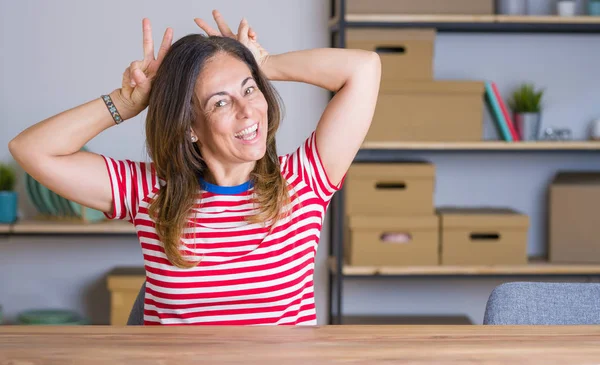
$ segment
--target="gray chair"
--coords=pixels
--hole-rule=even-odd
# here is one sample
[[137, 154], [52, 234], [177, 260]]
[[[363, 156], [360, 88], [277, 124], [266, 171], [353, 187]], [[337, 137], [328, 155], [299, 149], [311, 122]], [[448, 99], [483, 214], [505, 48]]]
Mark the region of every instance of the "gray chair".
[[142, 285], [131, 310], [128, 318], [127, 325], [144, 325], [144, 304], [145, 294], [146, 282], [144, 281], [143, 285]]
[[532, 282], [513, 282], [499, 285], [492, 292], [487, 302], [483, 321], [483, 325], [583, 325], [600, 324], [600, 283], [554, 283]]

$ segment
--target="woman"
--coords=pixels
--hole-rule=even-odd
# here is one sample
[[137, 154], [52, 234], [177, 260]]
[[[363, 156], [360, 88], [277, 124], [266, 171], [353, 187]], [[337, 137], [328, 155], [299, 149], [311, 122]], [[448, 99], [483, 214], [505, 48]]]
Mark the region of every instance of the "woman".
[[[104, 212], [107, 218], [126, 220], [135, 225], [142, 249], [147, 278], [144, 317], [144, 324], [316, 324], [313, 284], [314, 261], [324, 215], [332, 196], [341, 186], [344, 177], [369, 128], [376, 102], [380, 78], [380, 60], [375, 53], [359, 50], [337, 49], [316, 49], [269, 55], [258, 43], [255, 33], [243, 19], [235, 36], [218, 12], [214, 11], [218, 32], [201, 19], [194, 20], [208, 35], [189, 35], [172, 44], [172, 30], [167, 28], [155, 59], [150, 23], [143, 19], [144, 60], [134, 62], [125, 70], [121, 87], [106, 95], [42, 121], [25, 130], [10, 142], [9, 149], [19, 164], [38, 181], [64, 197]], [[336, 93], [325, 110], [315, 130], [293, 153], [277, 156], [275, 138], [281, 115], [277, 95], [269, 80], [284, 80], [310, 83]], [[151, 163], [117, 160], [107, 156], [81, 151], [82, 146], [103, 131], [137, 115], [147, 107], [146, 134]]]

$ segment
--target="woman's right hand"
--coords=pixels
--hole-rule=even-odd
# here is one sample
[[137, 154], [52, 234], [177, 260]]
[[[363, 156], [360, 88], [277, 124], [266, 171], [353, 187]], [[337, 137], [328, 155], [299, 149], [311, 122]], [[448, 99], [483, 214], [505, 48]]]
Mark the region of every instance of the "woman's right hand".
[[166, 29], [157, 57], [155, 57], [153, 41], [150, 21], [145, 17], [142, 22], [143, 28], [143, 47], [144, 55], [143, 60], [133, 61], [123, 74], [121, 89], [115, 91], [118, 101], [114, 101], [121, 116], [125, 120], [137, 115], [147, 107], [150, 92], [153, 79], [160, 65], [171, 45], [173, 36], [173, 32], [171, 28]]

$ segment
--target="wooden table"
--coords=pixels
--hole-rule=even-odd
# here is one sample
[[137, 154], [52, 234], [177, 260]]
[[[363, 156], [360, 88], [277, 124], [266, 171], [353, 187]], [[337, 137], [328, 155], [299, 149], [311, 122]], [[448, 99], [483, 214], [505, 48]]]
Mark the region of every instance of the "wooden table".
[[600, 364], [600, 326], [556, 327], [516, 326], [343, 326], [304, 327], [137, 327], [93, 326], [51, 327], [0, 326], [0, 364], [22, 365], [53, 364], [126, 364], [131, 365], [146, 364], [301, 364], [305, 365], [338, 363], [349, 364], [541, 364]]

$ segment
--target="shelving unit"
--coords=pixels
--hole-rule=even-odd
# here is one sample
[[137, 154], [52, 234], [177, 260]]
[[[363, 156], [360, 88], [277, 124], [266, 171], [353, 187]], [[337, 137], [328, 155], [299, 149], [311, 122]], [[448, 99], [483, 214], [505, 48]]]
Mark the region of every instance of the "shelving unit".
[[[502, 265], [434, 266], [381, 267], [365, 266], [343, 266], [341, 271], [344, 277], [366, 278], [371, 277], [408, 277], [431, 276], [517, 276], [543, 275], [545, 276], [552, 275], [600, 275], [600, 264], [596, 265], [574, 264], [549, 264], [546, 260], [532, 258], [528, 264], [524, 265]], [[335, 274], [337, 271], [337, 265], [334, 257], [331, 257], [328, 261], [330, 272]]]
[[480, 142], [365, 142], [362, 146], [361, 150], [386, 150], [407, 151], [411, 150], [432, 151], [438, 150], [457, 151], [495, 151], [493, 150], [503, 151], [600, 151], [600, 141], [546, 141], [524, 142], [483, 141], [482, 141]]
[[116, 221], [106, 221], [94, 223], [87, 223], [70, 221], [50, 220], [43, 220], [31, 220], [19, 221], [13, 224], [9, 224], [0, 225], [0, 233], [11, 236], [30, 235], [123, 235], [136, 235], [134, 226], [128, 222]]
[[336, 16], [331, 19], [329, 25], [331, 31], [336, 32], [346, 27], [357, 28], [375, 27], [380, 28], [435, 28], [440, 32], [472, 32], [511, 33], [596, 33], [600, 31], [600, 17], [592, 16], [575, 16], [571, 17], [551, 16], [519, 16], [497, 15], [410, 15], [388, 14], [347, 14], [343, 16]]
[[[343, 290], [343, 282], [347, 279], [368, 279], [433, 277], [437, 278], [514, 277], [548, 277], [553, 276], [593, 278], [600, 277], [600, 265], [551, 264], [542, 258], [531, 258], [527, 265], [469, 266], [417, 266], [395, 267], [362, 267], [344, 265], [343, 245], [345, 234], [343, 224], [345, 215], [344, 208], [344, 188], [333, 196], [330, 209], [331, 213], [330, 246], [328, 262], [329, 276], [329, 324], [341, 324], [345, 317], [342, 310]], [[600, 33], [600, 17], [582, 16], [569, 17], [549, 16], [514, 16], [494, 15], [482, 16], [460, 15], [404, 15], [382, 14], [368, 15], [346, 14], [345, 0], [331, 0], [331, 17], [329, 23], [331, 35], [331, 46], [345, 48], [345, 29], [351, 28], [435, 28], [439, 32], [493, 33], [565, 33]], [[600, 141], [546, 141], [524, 142], [478, 141], [476, 142], [365, 142], [356, 157], [355, 162], [378, 162], [397, 159], [407, 152], [450, 152], [495, 151], [509, 153], [543, 153], [600, 152]]]
[[10, 233], [10, 225], [6, 224], [0, 224], [0, 234], [2, 234], [2, 235]]

